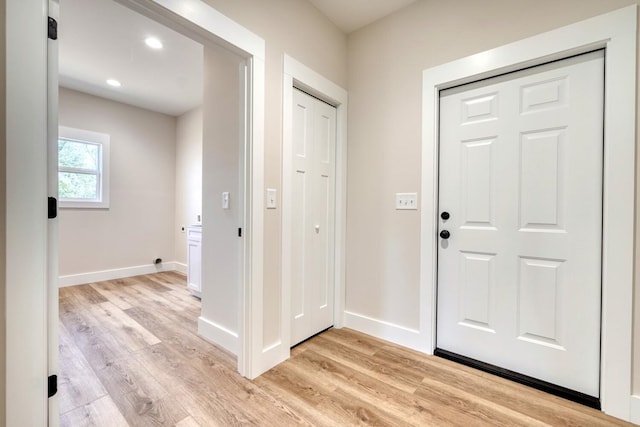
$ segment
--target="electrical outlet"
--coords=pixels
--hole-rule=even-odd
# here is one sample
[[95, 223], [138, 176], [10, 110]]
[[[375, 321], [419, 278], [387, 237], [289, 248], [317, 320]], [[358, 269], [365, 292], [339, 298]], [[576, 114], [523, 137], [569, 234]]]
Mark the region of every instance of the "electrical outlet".
[[417, 193], [396, 193], [396, 210], [418, 210], [417, 197]]

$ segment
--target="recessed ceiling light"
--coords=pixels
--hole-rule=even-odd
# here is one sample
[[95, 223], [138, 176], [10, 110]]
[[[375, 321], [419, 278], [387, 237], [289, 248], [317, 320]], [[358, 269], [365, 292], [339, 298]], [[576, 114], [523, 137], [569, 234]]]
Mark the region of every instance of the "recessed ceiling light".
[[147, 37], [145, 40], [146, 45], [154, 49], [161, 49], [164, 47], [163, 46], [162, 42], [158, 39], [154, 37]]
[[113, 79], [109, 79], [105, 82], [109, 85], [113, 87], [120, 87], [121, 85], [121, 83], [117, 80]]

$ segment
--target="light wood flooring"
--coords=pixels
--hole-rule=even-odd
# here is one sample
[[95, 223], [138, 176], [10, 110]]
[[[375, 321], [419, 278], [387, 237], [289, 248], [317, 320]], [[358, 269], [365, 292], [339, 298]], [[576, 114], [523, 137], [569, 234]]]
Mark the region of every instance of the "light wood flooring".
[[236, 374], [236, 358], [197, 337], [197, 320], [201, 303], [187, 293], [185, 276], [171, 272], [64, 288], [60, 290], [60, 362], [59, 397], [62, 426], [160, 426], [201, 427], [247, 425], [270, 426], [340, 426], [363, 425], [392, 426], [596, 426], [629, 425], [577, 404], [439, 358], [428, 356], [346, 329], [328, 331], [296, 347], [290, 359], [252, 382]]

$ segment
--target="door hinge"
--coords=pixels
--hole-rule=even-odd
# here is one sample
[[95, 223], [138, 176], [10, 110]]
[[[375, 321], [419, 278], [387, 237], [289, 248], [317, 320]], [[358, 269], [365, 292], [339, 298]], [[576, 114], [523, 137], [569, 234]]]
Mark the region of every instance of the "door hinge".
[[53, 219], [57, 217], [57, 210], [58, 212], [57, 205], [57, 199], [54, 197], [48, 197], [48, 217], [49, 219]]
[[242, 228], [238, 228], [238, 237], [242, 237]]
[[48, 397], [50, 398], [54, 396], [57, 392], [58, 388], [57, 375], [50, 375], [48, 378]]
[[58, 38], [58, 33], [57, 29], [58, 25], [57, 21], [53, 18], [52, 17], [48, 17], [48, 38], [53, 40], [57, 40]]

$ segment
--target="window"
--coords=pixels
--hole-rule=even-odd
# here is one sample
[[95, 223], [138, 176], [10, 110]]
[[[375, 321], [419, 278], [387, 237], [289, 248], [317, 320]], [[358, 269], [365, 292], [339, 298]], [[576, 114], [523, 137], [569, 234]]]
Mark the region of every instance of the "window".
[[110, 137], [106, 134], [83, 130], [60, 126], [58, 141], [58, 184], [60, 208], [109, 208], [109, 145]]

